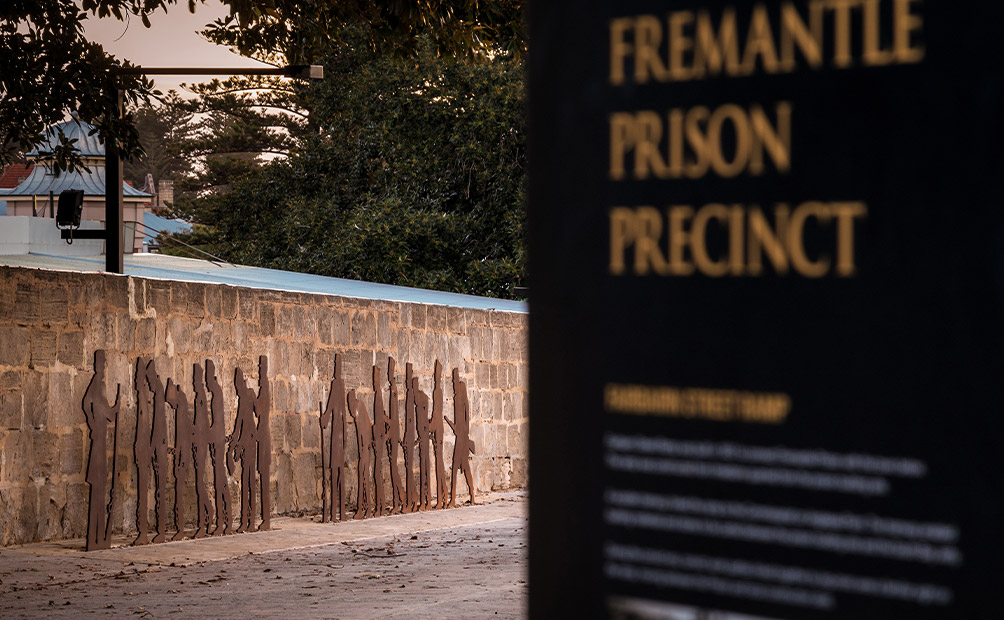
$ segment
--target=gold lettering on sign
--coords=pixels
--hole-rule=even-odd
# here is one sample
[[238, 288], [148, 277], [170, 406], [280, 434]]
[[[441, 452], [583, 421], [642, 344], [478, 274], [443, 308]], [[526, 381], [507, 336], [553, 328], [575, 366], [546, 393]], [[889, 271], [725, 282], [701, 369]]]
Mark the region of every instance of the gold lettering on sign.
[[924, 23], [919, 11], [923, 0], [803, 0], [782, 2], [777, 9], [758, 2], [742, 13], [749, 25], [740, 29], [736, 7], [726, 6], [717, 17], [704, 10], [671, 11], [662, 16], [648, 14], [615, 18], [609, 22], [610, 50], [609, 83], [616, 86], [624, 83], [629, 75], [637, 85], [655, 82], [677, 82], [721, 76], [742, 77], [761, 71], [767, 74], [790, 73], [798, 69], [795, 55], [800, 55], [808, 69], [818, 70], [826, 66], [842, 69], [857, 65], [870, 66], [919, 63], [926, 52], [921, 41]]
[[755, 176], [762, 175], [769, 166], [782, 173], [788, 172], [791, 164], [791, 140], [792, 106], [790, 102], [776, 102], [769, 114], [759, 103], [745, 108], [735, 104], [725, 104], [711, 110], [703, 106], [669, 110], [665, 116], [666, 122], [656, 111], [618, 112], [610, 115], [610, 160], [609, 175], [612, 180], [647, 179], [699, 178], [710, 172], [726, 179], [745, 173]]
[[[663, 212], [651, 206], [628, 207], [620, 206], [610, 210], [610, 253], [609, 270], [612, 275], [638, 275], [686, 276], [697, 274], [715, 278], [728, 276], [760, 277], [769, 269], [780, 277], [790, 273], [808, 278], [821, 278], [826, 276], [849, 277], [855, 275], [855, 224], [867, 216], [867, 206], [861, 202], [837, 202], [807, 201], [794, 206], [778, 202], [768, 213], [758, 205], [724, 204], [712, 203], [696, 208], [686, 205], [671, 205]], [[821, 248], [810, 251], [805, 242], [805, 230], [811, 226], [817, 233]]]

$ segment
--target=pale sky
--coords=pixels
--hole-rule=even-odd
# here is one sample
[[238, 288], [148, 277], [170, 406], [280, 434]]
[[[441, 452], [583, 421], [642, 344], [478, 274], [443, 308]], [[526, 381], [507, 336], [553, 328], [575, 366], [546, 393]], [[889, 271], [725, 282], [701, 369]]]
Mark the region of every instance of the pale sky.
[[[227, 7], [213, 0], [197, 5], [195, 14], [188, 13], [186, 0], [180, 0], [177, 4], [168, 6], [168, 12], [158, 11], [150, 16], [151, 28], [145, 28], [140, 18], [132, 17], [130, 21], [119, 21], [114, 18], [98, 19], [90, 14], [84, 22], [86, 38], [101, 44], [109, 53], [138, 65], [154, 67], [262, 67], [266, 65], [230, 52], [227, 48], [207, 41], [196, 33], [217, 18], [226, 15]], [[211, 80], [213, 76], [153, 76], [156, 87], [164, 93], [173, 88], [183, 96], [193, 96], [180, 88], [180, 82], [195, 83]]]

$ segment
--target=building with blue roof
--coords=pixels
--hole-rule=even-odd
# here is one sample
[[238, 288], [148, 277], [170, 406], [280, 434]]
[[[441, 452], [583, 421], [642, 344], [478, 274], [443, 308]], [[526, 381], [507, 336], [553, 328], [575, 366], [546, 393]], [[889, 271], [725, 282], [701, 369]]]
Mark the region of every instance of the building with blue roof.
[[[6, 216], [50, 216], [49, 200], [51, 195], [54, 209], [60, 193], [65, 190], [84, 190], [82, 220], [103, 222], [105, 215], [105, 147], [98, 139], [94, 126], [74, 118], [49, 128], [43, 141], [26, 154], [27, 159], [36, 163], [27, 178], [12, 189], [0, 189], [0, 200], [6, 201]], [[154, 196], [123, 183], [123, 220], [126, 231], [126, 251], [141, 251], [144, 237], [144, 229], [135, 223], [144, 223], [144, 212]], [[61, 133], [75, 141], [74, 145], [80, 153], [86, 170], [81, 169], [71, 172], [57, 170], [47, 164]], [[131, 247], [128, 241], [131, 235], [134, 241]]]

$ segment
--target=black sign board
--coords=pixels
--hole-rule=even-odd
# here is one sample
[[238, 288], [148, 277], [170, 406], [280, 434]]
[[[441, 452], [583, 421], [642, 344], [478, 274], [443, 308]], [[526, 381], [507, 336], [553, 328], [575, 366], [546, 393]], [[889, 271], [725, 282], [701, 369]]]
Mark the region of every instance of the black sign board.
[[531, 617], [706, 617], [709, 609], [761, 618], [1004, 618], [1004, 214], [1004, 55], [1000, 52], [1001, 4], [897, 0], [792, 0], [784, 2], [532, 2], [530, 9], [530, 85]]

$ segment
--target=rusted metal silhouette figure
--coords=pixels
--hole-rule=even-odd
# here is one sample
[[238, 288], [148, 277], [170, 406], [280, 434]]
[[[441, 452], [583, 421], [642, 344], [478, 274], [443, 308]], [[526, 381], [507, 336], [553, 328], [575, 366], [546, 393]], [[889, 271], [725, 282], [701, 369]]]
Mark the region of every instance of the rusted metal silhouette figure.
[[238, 366], [235, 370], [234, 384], [239, 399], [234, 431], [231, 437], [230, 451], [234, 460], [239, 460], [241, 464], [241, 506], [238, 533], [256, 531], [256, 522], [255, 515], [257, 456], [257, 429], [254, 418], [256, 396], [248, 385], [242, 371]]
[[260, 529], [265, 531], [270, 530], [271, 500], [270, 471], [271, 460], [270, 419], [271, 392], [268, 376], [268, 357], [263, 355], [259, 357], [259, 390], [254, 402], [254, 410], [257, 415], [257, 465], [261, 488], [261, 497], [262, 521]]
[[432, 416], [430, 420], [430, 436], [435, 453], [436, 499], [435, 508], [440, 509], [446, 506], [446, 482], [444, 444], [445, 427], [444, 423], [442, 379], [442, 364], [436, 359], [434, 369], [434, 385], [432, 395]]
[[166, 495], [169, 458], [166, 404], [165, 397], [167, 391], [156, 370], [155, 362], [152, 358], [146, 366], [145, 375], [145, 380], [153, 396], [153, 416], [150, 440], [152, 452], [155, 483], [155, 511], [157, 523], [157, 534], [151, 542], [158, 543], [167, 541], [167, 506]]
[[231, 534], [232, 530], [232, 498], [228, 487], [227, 468], [232, 472], [234, 467], [232, 459], [226, 464], [227, 456], [223, 390], [216, 377], [215, 367], [212, 360], [206, 359], [206, 384], [212, 398], [210, 408], [212, 419], [209, 429], [209, 448], [214, 474], [214, 487], [216, 514], [216, 525], [211, 535]]
[[83, 397], [82, 407], [89, 430], [91, 443], [85, 480], [90, 486], [88, 521], [86, 544], [86, 550], [110, 548], [110, 532], [106, 525], [109, 515], [108, 507], [104, 502], [107, 477], [107, 430], [108, 424], [115, 422], [121, 405], [120, 398], [120, 385], [117, 385], [115, 403], [110, 406], [107, 400], [105, 381], [105, 351], [96, 349], [94, 359], [94, 374]]
[[429, 398], [419, 388], [417, 377], [412, 377], [412, 384], [415, 395], [419, 462], [419, 510], [429, 510], [431, 499], [429, 461], [430, 439]]
[[136, 419], [136, 432], [134, 444], [134, 459], [137, 470], [137, 495], [136, 520], [138, 535], [132, 544], [143, 545], [148, 544], [148, 511], [149, 480], [152, 463], [152, 451], [153, 397], [145, 378], [147, 360], [141, 357], [137, 359], [134, 380], [137, 410]]
[[378, 367], [374, 365], [372, 369], [372, 375], [374, 396], [373, 407], [373, 431], [374, 459], [373, 463], [375, 498], [375, 516], [383, 516], [385, 509], [385, 493], [383, 481], [383, 457], [386, 453], [387, 434], [390, 422], [384, 406], [381, 386], [382, 382], [381, 375]]
[[392, 495], [392, 512], [404, 512], [404, 487], [400, 475], [398, 464], [401, 447], [400, 405], [398, 399], [398, 393], [395, 381], [395, 359], [391, 356], [388, 360], [387, 378], [389, 383], [388, 407], [389, 411], [389, 427], [387, 443], [389, 450], [389, 461]]
[[406, 393], [404, 414], [405, 418], [405, 431], [401, 442], [404, 458], [406, 496], [403, 512], [412, 512], [418, 510], [419, 496], [415, 478], [415, 450], [417, 446], [417, 419], [415, 411], [415, 403], [414, 390], [412, 381], [413, 377], [412, 363], [406, 363], [405, 384]]
[[184, 504], [184, 495], [185, 481], [190, 464], [193, 459], [195, 432], [192, 416], [187, 397], [182, 389], [169, 378], [167, 382], [165, 397], [166, 402], [174, 408], [176, 413], [175, 424], [174, 468], [175, 482], [175, 522], [177, 531], [172, 540], [183, 540], [186, 526]]
[[[326, 475], [326, 484], [322, 484], [322, 522], [336, 520], [340, 521], [346, 518], [345, 504], [346, 482], [345, 452], [344, 443], [346, 419], [346, 402], [345, 383], [342, 377], [342, 356], [336, 353], [334, 365], [334, 375], [331, 382], [326, 406], [322, 409], [320, 417], [322, 458], [322, 478]], [[329, 441], [329, 453], [327, 469], [323, 465], [323, 453], [325, 428], [331, 426]], [[335, 501], [338, 505], [337, 520], [335, 516]], [[324, 491], [327, 486], [327, 495]]]
[[197, 529], [193, 538], [202, 538], [208, 535], [210, 516], [210, 499], [206, 482], [206, 469], [209, 456], [209, 407], [203, 367], [197, 361], [193, 366], [193, 383], [195, 416], [193, 438], [193, 451], [197, 505]]
[[372, 451], [373, 431], [371, 423], [365, 409], [357, 399], [354, 390], [350, 390], [347, 395], [348, 410], [355, 422], [358, 452], [358, 460], [357, 471], [358, 475], [357, 498], [357, 509], [353, 518], [360, 519], [372, 516], [372, 500], [369, 482], [370, 478], [369, 471], [372, 460]]
[[475, 454], [475, 446], [470, 437], [470, 412], [466, 383], [460, 380], [459, 369], [454, 368], [452, 374], [452, 380], [454, 392], [454, 410], [455, 422], [445, 419], [455, 434], [455, 443], [451, 468], [451, 476], [452, 480], [449, 507], [454, 507], [458, 482], [458, 473], [463, 472], [469, 491], [471, 504], [475, 504], [475, 490], [472, 471], [469, 456]]

